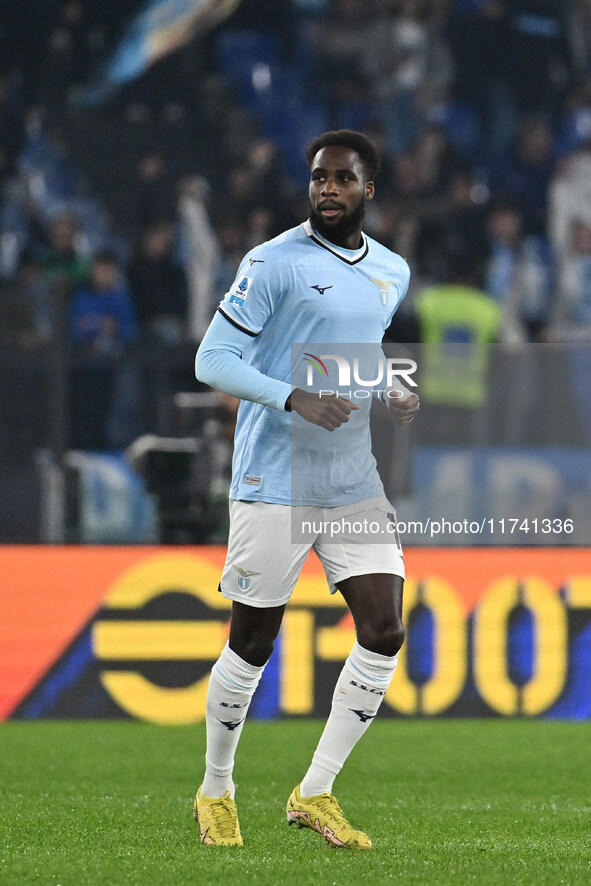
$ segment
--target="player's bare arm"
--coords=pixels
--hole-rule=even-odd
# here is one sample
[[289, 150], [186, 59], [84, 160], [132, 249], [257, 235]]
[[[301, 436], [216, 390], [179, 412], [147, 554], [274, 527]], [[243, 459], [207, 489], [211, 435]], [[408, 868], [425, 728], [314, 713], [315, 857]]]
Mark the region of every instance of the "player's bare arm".
[[298, 413], [304, 419], [328, 430], [333, 431], [349, 420], [351, 411], [359, 409], [359, 406], [345, 399], [332, 394], [321, 398], [317, 393], [309, 392], [296, 387], [292, 392], [286, 404], [287, 408]]

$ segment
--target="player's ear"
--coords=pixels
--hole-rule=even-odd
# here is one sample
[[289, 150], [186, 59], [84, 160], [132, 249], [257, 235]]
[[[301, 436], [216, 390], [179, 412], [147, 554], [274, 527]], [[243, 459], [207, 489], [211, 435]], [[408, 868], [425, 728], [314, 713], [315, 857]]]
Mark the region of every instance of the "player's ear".
[[370, 200], [374, 198], [375, 187], [373, 181], [369, 181], [365, 183], [365, 199]]

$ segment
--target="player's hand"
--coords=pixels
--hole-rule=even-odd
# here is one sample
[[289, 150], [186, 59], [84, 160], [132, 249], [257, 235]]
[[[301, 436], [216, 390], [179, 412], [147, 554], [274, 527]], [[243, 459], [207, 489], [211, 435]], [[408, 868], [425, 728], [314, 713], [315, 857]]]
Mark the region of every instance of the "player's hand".
[[289, 399], [291, 410], [296, 412], [305, 420], [331, 431], [333, 431], [349, 420], [349, 416], [352, 410], [358, 410], [360, 406], [333, 394], [321, 397], [314, 393], [295, 388], [292, 392]]
[[420, 410], [419, 397], [413, 393], [395, 389], [387, 392], [385, 396], [390, 415], [395, 422], [400, 425], [409, 424]]

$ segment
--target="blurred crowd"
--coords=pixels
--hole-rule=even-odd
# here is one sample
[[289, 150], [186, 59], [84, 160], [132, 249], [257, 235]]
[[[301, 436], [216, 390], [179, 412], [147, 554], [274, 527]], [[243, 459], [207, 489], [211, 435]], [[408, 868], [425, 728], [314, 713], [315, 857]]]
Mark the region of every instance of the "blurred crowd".
[[[307, 217], [306, 185], [286, 162], [285, 151], [245, 101], [214, 49], [225, 29], [263, 29], [277, 48], [275, 78], [284, 66], [298, 69], [304, 102], [314, 104], [325, 127], [362, 128], [378, 145], [384, 158], [375, 199], [368, 207], [365, 230], [407, 259], [413, 272], [410, 294], [387, 335], [391, 341], [423, 341], [433, 334], [432, 312], [440, 310], [453, 328], [474, 304], [473, 335], [499, 341], [591, 341], [591, 0], [291, 0], [273, 17], [271, 4], [244, 1], [234, 20], [158, 65], [114, 100], [111, 110], [131, 128], [170, 133], [168, 150], [159, 139], [130, 140], [127, 158], [103, 158], [105, 188], [115, 162], [130, 163], [132, 204], [122, 196], [121, 213], [132, 225], [122, 225], [115, 202], [106, 209], [101, 199], [103, 181], [86, 179], [68, 142], [69, 123], [76, 116], [76, 98], [140, 2], [76, 0], [24, 0], [2, 10], [0, 21], [0, 184], [3, 196], [0, 218], [0, 335], [3, 345], [31, 349], [58, 341], [79, 354], [119, 358], [134, 348], [171, 348], [199, 341], [246, 251]], [[173, 159], [177, 148], [193, 159], [180, 169]], [[449, 299], [451, 291], [462, 294], [465, 302]], [[461, 304], [461, 317], [452, 316], [454, 303]]]

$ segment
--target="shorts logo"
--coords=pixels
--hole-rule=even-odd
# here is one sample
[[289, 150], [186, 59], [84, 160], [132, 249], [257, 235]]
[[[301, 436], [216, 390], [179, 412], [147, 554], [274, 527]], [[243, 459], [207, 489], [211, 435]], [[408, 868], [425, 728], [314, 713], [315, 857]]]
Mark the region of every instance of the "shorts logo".
[[237, 581], [239, 586], [242, 590], [246, 590], [250, 587], [251, 581], [250, 577], [255, 575], [259, 575], [260, 573], [255, 571], [242, 569], [241, 567], [232, 564], [233, 568], [239, 573]]
[[241, 306], [243, 305], [246, 299], [248, 290], [253, 278], [243, 275], [237, 282], [231, 293], [229, 303]]

